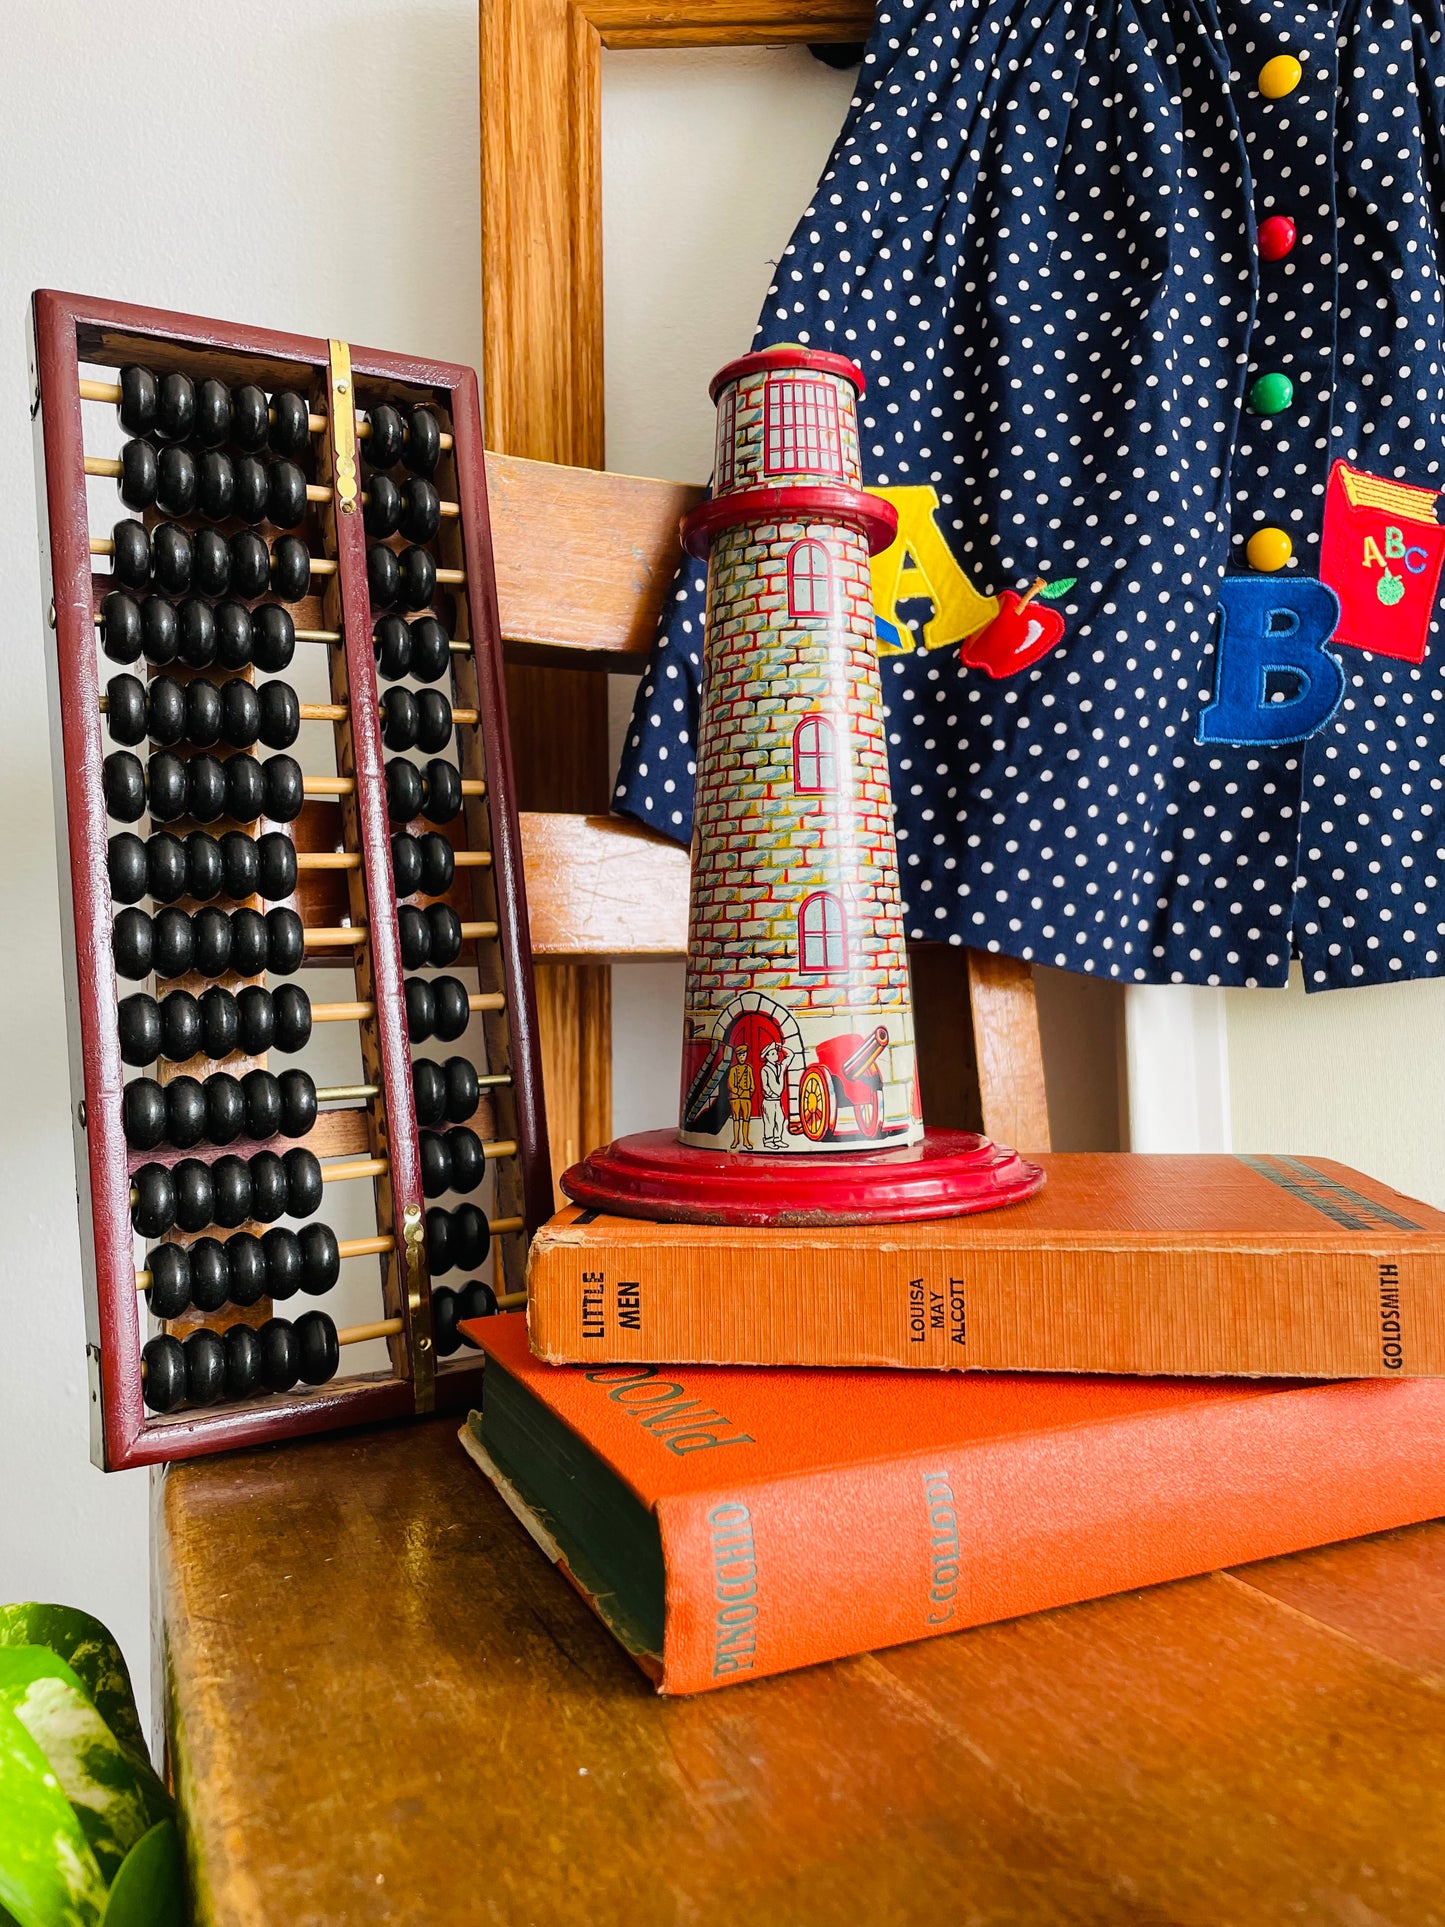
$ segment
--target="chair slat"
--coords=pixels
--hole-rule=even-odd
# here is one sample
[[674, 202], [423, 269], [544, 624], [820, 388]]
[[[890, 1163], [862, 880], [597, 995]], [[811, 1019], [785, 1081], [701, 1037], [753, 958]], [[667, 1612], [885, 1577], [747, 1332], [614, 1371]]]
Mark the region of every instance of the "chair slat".
[[671, 958], [685, 955], [688, 917], [689, 859], [687, 851], [642, 829], [611, 817], [522, 813], [521, 828], [533, 954], [541, 961]]

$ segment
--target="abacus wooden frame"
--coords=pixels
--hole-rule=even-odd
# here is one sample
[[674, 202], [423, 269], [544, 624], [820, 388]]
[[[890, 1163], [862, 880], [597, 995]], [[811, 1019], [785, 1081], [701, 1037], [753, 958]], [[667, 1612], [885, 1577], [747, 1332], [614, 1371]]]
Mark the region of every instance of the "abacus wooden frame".
[[[30, 307], [29, 344], [61, 908], [62, 951], [95, 1462], [108, 1469], [165, 1461], [411, 1413], [430, 1405], [429, 1281], [398, 1234], [386, 1295], [404, 1327], [393, 1375], [157, 1419], [144, 1411], [141, 1373], [143, 1303], [136, 1289], [111, 926], [95, 622], [98, 582], [92, 573], [79, 380], [81, 363], [113, 367], [153, 357], [159, 343], [192, 372], [327, 392], [334, 343], [72, 294], [41, 290]], [[460, 513], [451, 541], [463, 550], [471, 672], [487, 771], [492, 865], [524, 1232], [528, 1236], [552, 1211], [520, 841], [513, 794], [476, 376], [461, 366], [352, 348], [353, 380], [401, 399], [431, 401], [450, 418]], [[364, 875], [392, 1219], [399, 1234], [420, 1228], [423, 1204], [385, 801], [365, 548], [359, 515], [335, 513], [335, 496], [322, 513], [332, 519], [338, 569], [332, 585], [343, 621], [357, 815]], [[434, 1402], [445, 1409], [476, 1401], [476, 1365], [437, 1372]]]

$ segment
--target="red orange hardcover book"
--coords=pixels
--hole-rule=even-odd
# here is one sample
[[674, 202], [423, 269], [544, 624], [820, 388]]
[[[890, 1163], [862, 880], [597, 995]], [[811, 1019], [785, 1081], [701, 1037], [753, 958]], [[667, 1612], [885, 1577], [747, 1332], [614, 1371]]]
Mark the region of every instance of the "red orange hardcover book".
[[1067, 1376], [543, 1365], [531, 1355], [520, 1314], [473, 1322], [467, 1330], [485, 1351], [484, 1406], [463, 1431], [462, 1442], [529, 1531], [664, 1693], [686, 1694], [1445, 1514], [1445, 1381], [1430, 1379], [1313, 1384]]

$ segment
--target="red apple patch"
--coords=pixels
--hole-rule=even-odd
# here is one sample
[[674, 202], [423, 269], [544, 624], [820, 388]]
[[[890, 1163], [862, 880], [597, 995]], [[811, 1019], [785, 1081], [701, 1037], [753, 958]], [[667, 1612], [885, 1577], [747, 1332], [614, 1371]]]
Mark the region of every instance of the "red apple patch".
[[1024, 595], [1005, 589], [998, 594], [999, 612], [982, 630], [966, 640], [959, 649], [962, 662], [980, 669], [996, 680], [1020, 673], [1050, 651], [1063, 636], [1065, 626], [1062, 614], [1039, 599], [1041, 593], [1064, 594], [1073, 584], [1073, 577], [1051, 585], [1040, 577]]

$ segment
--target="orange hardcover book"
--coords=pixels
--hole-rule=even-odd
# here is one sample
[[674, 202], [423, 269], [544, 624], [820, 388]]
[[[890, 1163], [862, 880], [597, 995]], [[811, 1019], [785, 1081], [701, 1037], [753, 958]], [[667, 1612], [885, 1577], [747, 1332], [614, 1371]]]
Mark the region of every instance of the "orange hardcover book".
[[1445, 1380], [1295, 1384], [1014, 1375], [542, 1365], [530, 1354], [520, 1314], [473, 1322], [466, 1328], [487, 1353], [482, 1405], [461, 1438], [518, 1517], [665, 1693], [689, 1693], [1421, 1520], [1445, 1513]]
[[1319, 1159], [1284, 1156], [1044, 1154], [1045, 1188], [1025, 1203], [985, 1214], [919, 1224], [752, 1230], [645, 1222], [570, 1207], [535, 1238], [527, 1268], [532, 1349], [548, 1362], [643, 1362], [1066, 1371], [1153, 1374], [1394, 1378], [1445, 1373], [1445, 1214], [1344, 1166]]

